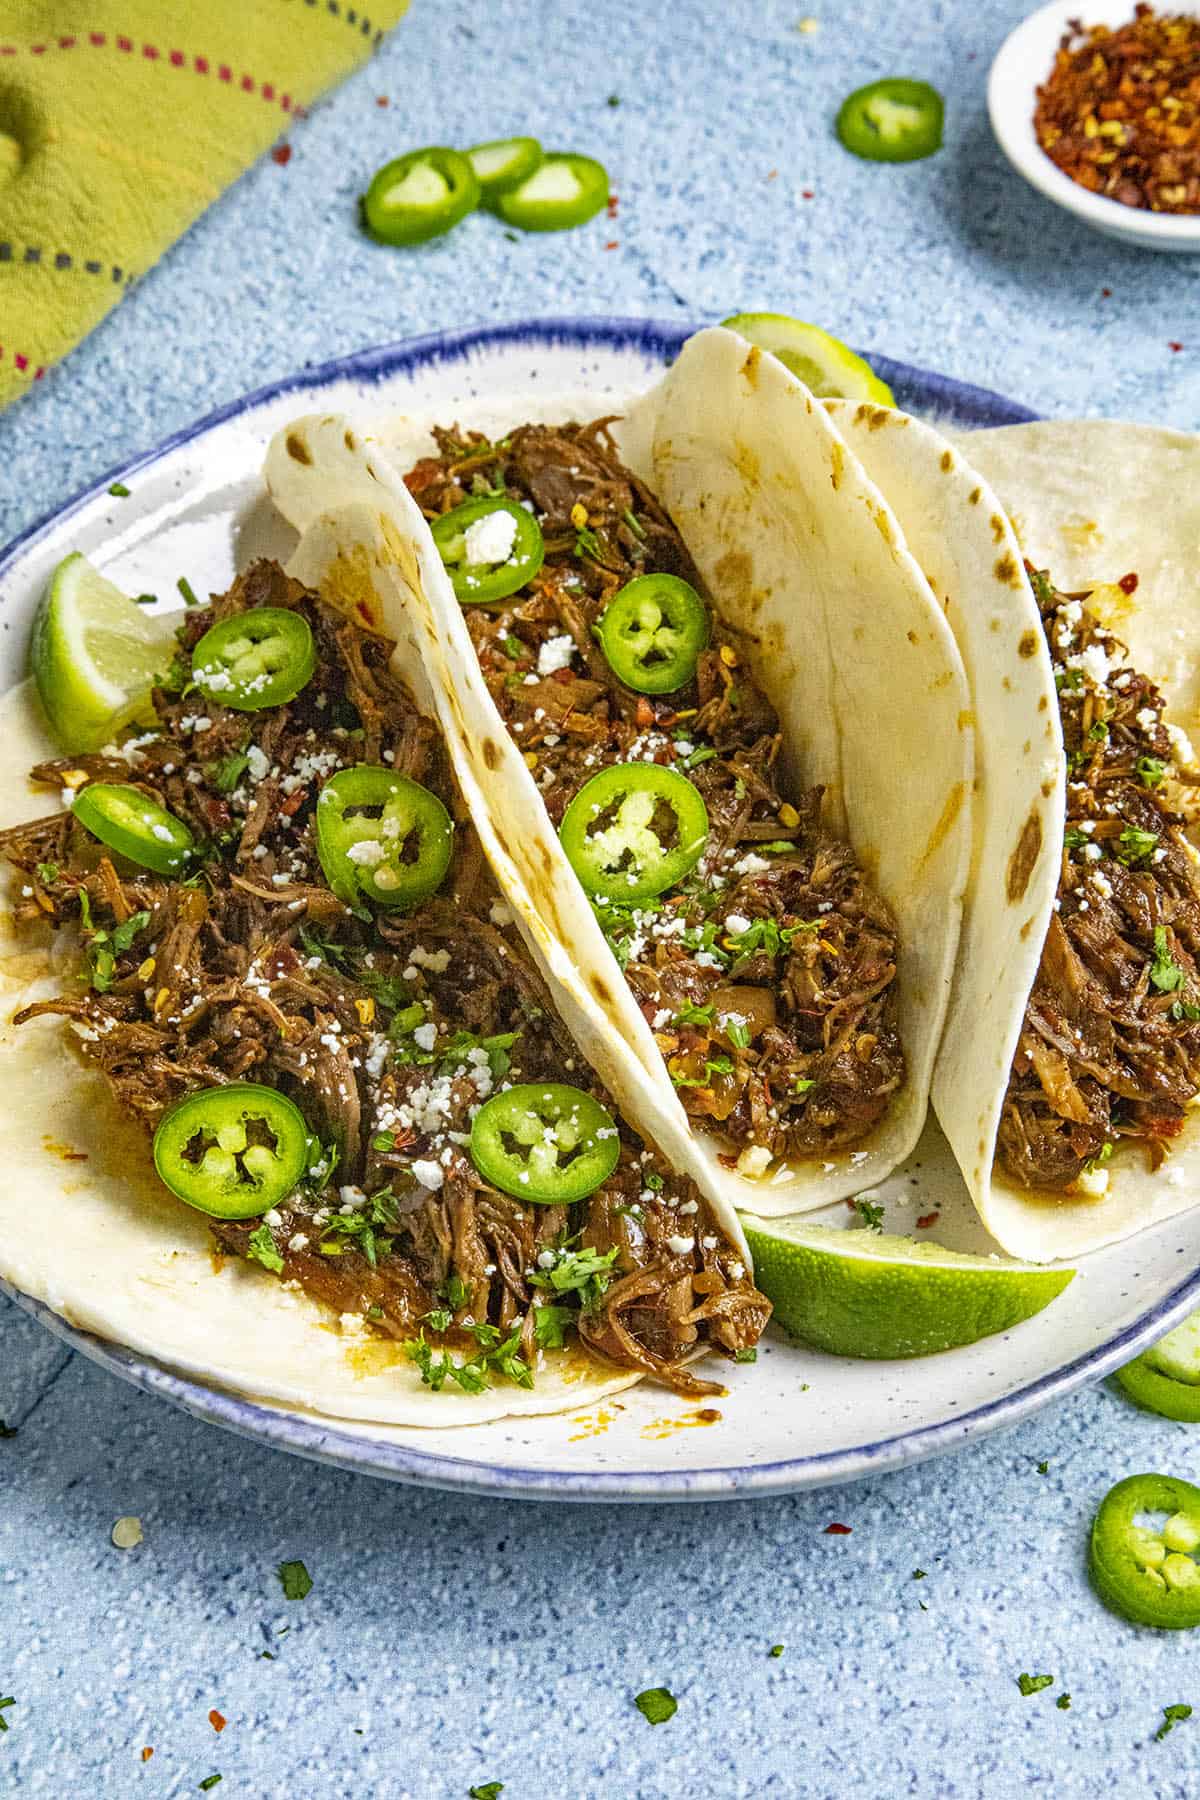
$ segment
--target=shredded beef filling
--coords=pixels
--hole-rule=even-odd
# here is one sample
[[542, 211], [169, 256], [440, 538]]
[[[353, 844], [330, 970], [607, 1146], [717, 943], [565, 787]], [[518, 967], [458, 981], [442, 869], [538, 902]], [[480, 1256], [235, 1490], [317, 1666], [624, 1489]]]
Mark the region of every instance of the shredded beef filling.
[[[577, 1338], [601, 1360], [650, 1374], [688, 1395], [719, 1391], [682, 1366], [700, 1348], [749, 1353], [771, 1312], [700, 1193], [623, 1124], [617, 1170], [593, 1196], [570, 1207], [520, 1204], [483, 1179], [467, 1151], [472, 1116], [487, 1095], [508, 1082], [566, 1079], [612, 1107], [569, 1037], [501, 902], [453, 786], [440, 737], [389, 670], [390, 644], [341, 617], [272, 564], [259, 562], [209, 607], [187, 614], [172, 675], [154, 696], [159, 728], [100, 755], [50, 760], [34, 769], [34, 779], [69, 794], [95, 780], [132, 782], [189, 824], [204, 852], [188, 880], [162, 878], [110, 856], [65, 810], [0, 833], [0, 850], [20, 874], [19, 923], [82, 928], [85, 986], [23, 1012], [62, 1014], [122, 1105], [151, 1132], [168, 1106], [191, 1091], [241, 1078], [275, 1087], [296, 1101], [318, 1141], [308, 1178], [263, 1220], [211, 1223], [220, 1248], [259, 1261], [358, 1328], [405, 1342], [430, 1386], [482, 1387], [506, 1378], [531, 1386], [540, 1351]], [[328, 890], [315, 847], [313, 812], [319, 788], [338, 768], [383, 761], [435, 790], [457, 818], [455, 861], [439, 895], [413, 912], [355, 916]], [[190, 650], [215, 621], [264, 604], [302, 610], [319, 651], [316, 675], [291, 704], [249, 713], [217, 707], [190, 687]]]
[[999, 1156], [1006, 1171], [1026, 1186], [1099, 1194], [1108, 1183], [1103, 1166], [1123, 1139], [1141, 1140], [1152, 1167], [1160, 1166], [1200, 1088], [1200, 871], [1183, 829], [1186, 818], [1172, 808], [1184, 787], [1195, 784], [1190, 745], [1162, 719], [1164, 701], [1153, 683], [1125, 663], [1126, 649], [1096, 616], [1096, 594], [1059, 592], [1044, 574], [1030, 570], [1054, 667], [1068, 761], [1067, 823], [1058, 896], [1009, 1079], [999, 1136]]
[[703, 593], [701, 579], [676, 528], [650, 492], [623, 466], [603, 420], [586, 426], [523, 426], [497, 444], [457, 429], [435, 431], [438, 452], [410, 470], [407, 485], [431, 519], [480, 494], [500, 493], [533, 506], [542, 526], [547, 556], [537, 577], [505, 603], [464, 609], [491, 695], [533, 772], [555, 826], [577, 790], [603, 767], [639, 759], [677, 768], [696, 784], [708, 808], [711, 832], [704, 858], [687, 882], [642, 906], [597, 905], [596, 912], [694, 1123], [722, 1138], [745, 1173], [761, 1174], [772, 1159], [816, 1157], [861, 1143], [879, 1123], [906, 1074], [894, 1003], [898, 935], [888, 907], [869, 885], [850, 848], [822, 827], [820, 787], [788, 796], [776, 775], [781, 743], [776, 714], [750, 674], [749, 649], [716, 617], [692, 682], [672, 695], [650, 698], [625, 687], [608, 663], [592, 629], [619, 588], [639, 574], [663, 572], [682, 577]]

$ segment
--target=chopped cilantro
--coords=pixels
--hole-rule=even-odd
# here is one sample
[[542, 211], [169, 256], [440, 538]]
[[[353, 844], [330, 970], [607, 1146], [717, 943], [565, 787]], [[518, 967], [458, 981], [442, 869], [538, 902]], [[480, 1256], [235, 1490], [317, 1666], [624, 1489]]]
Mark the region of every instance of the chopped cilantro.
[[0, 1733], [9, 1731], [9, 1726], [8, 1722], [3, 1715], [3, 1709], [9, 1708], [16, 1704], [14, 1695], [5, 1697], [0, 1697]]
[[517, 1031], [485, 1037], [481, 1037], [467, 1030], [457, 1030], [438, 1048], [438, 1067], [441, 1074], [450, 1073], [468, 1062], [470, 1050], [481, 1049], [486, 1052], [492, 1080], [498, 1082], [508, 1073], [512, 1063], [509, 1052], [519, 1036]]
[[1154, 956], [1149, 973], [1150, 983], [1161, 992], [1172, 992], [1183, 986], [1186, 980], [1186, 973], [1170, 956], [1165, 927], [1159, 926], [1153, 930]]
[[783, 854], [792, 853], [797, 849], [794, 839], [779, 839], [756, 845], [755, 849], [758, 854]]
[[[501, 1342], [489, 1342], [477, 1357], [458, 1363], [446, 1351], [436, 1355], [423, 1333], [404, 1345], [405, 1354], [420, 1368], [422, 1383], [436, 1392], [441, 1390], [447, 1380], [452, 1380], [465, 1392], [475, 1394], [486, 1391], [490, 1385], [488, 1377], [491, 1372], [501, 1373], [525, 1388], [533, 1387], [533, 1373], [529, 1366], [517, 1353], [521, 1332], [520, 1324]], [[489, 1325], [477, 1325], [474, 1329], [478, 1341], [482, 1335], [494, 1333], [495, 1339], [501, 1338], [498, 1329]]]
[[1176, 1001], [1171, 1006], [1170, 1015], [1174, 1021], [1194, 1021], [1200, 1018], [1200, 1006], [1186, 1002]]
[[577, 1251], [551, 1246], [557, 1257], [555, 1264], [547, 1269], [538, 1268], [528, 1279], [532, 1286], [560, 1294], [575, 1292], [579, 1293], [584, 1310], [594, 1310], [598, 1305], [614, 1273], [613, 1265], [619, 1253], [619, 1245], [603, 1253], [590, 1249]]
[[1050, 579], [1048, 571], [1043, 570], [1027, 569], [1027, 574], [1035, 596], [1040, 606], [1052, 606], [1056, 599], [1056, 592]]
[[385, 1316], [383, 1307], [377, 1304], [372, 1304], [367, 1307], [366, 1313], [366, 1317], [373, 1322], [379, 1322], [383, 1320]]
[[339, 1237], [351, 1239], [372, 1268], [376, 1268], [381, 1252], [386, 1255], [389, 1245], [380, 1243], [380, 1237], [398, 1222], [398, 1203], [396, 1197], [389, 1188], [382, 1188], [369, 1197], [364, 1207], [350, 1214], [337, 1214], [330, 1218], [323, 1228], [325, 1234], [320, 1247], [324, 1255], [339, 1255], [344, 1247], [332, 1241]]
[[735, 1350], [733, 1358], [735, 1363], [751, 1364], [756, 1362], [758, 1353], [756, 1347], [743, 1347]]
[[201, 604], [198, 598], [186, 577], [180, 577], [176, 584], [179, 592], [183, 598], [186, 606], [190, 608]]
[[650, 1724], [656, 1725], [666, 1722], [676, 1714], [678, 1704], [674, 1696], [664, 1686], [645, 1690], [634, 1697], [634, 1704]]
[[644, 1183], [645, 1187], [655, 1192], [661, 1191], [664, 1185], [663, 1177], [654, 1171], [650, 1171], [644, 1175]]
[[220, 1773], [214, 1773], [199, 1782], [198, 1787], [200, 1791], [209, 1791], [221, 1782], [223, 1778]]
[[1106, 720], [1095, 720], [1089, 729], [1088, 738], [1092, 741], [1102, 741], [1108, 738], [1109, 732], [1109, 726]]
[[283, 1270], [284, 1260], [277, 1248], [270, 1227], [263, 1222], [251, 1235], [248, 1241], [246, 1255], [248, 1259], [255, 1260], [271, 1271], [278, 1273]]
[[771, 1646], [769, 1654], [772, 1658], [779, 1658], [783, 1656], [785, 1647], [783, 1644], [776, 1644]]
[[1049, 1461], [1043, 1460], [1036, 1465], [1036, 1472], [1040, 1475], [1044, 1475], [1048, 1473], [1049, 1469]]
[[430, 1330], [438, 1334], [444, 1334], [452, 1325], [454, 1314], [448, 1309], [443, 1307], [430, 1310], [422, 1317]]
[[616, 108], [621, 104], [619, 95], [614, 94], [609, 94], [606, 104], [611, 108]]
[[883, 1233], [884, 1211], [882, 1205], [875, 1204], [861, 1197], [854, 1200], [854, 1208], [867, 1228], [876, 1232]]
[[59, 873], [59, 865], [54, 862], [39, 862], [36, 866], [36, 873], [39, 880], [44, 885], [48, 885], [57, 880]]
[[716, 749], [711, 746], [700, 746], [695, 749], [687, 756], [679, 760], [679, 767], [689, 770], [718, 755]]
[[694, 1025], [705, 1026], [712, 1023], [715, 1012], [715, 1004], [709, 1004], [702, 1006], [688, 1002], [675, 1014], [671, 1022], [674, 1025]]
[[150, 593], [143, 593], [132, 597], [136, 605], [152, 605], [157, 603], [157, 595]]
[[1148, 857], [1158, 844], [1159, 834], [1127, 826], [1121, 833], [1118, 841], [1116, 853], [1117, 857], [1123, 864], [1130, 866]]
[[114, 482], [109, 487], [107, 491], [111, 496], [121, 498], [129, 497], [131, 491], [125, 484], [118, 482]]
[[720, 1022], [721, 1027], [727, 1039], [738, 1049], [747, 1049], [750, 1042], [750, 1032], [749, 1027], [745, 1020], [731, 1015], [725, 1015]]
[[505, 1783], [498, 1781], [491, 1781], [486, 1783], [471, 1787], [468, 1791], [469, 1800], [498, 1800], [498, 1796], [503, 1792]]
[[1056, 687], [1060, 692], [1064, 689], [1077, 690], [1083, 685], [1083, 672], [1081, 668], [1075, 667], [1057, 670], [1054, 677]]
[[1090, 836], [1076, 827], [1068, 827], [1064, 833], [1064, 844], [1067, 849], [1082, 849], [1090, 842]]
[[138, 912], [111, 930], [93, 928], [88, 897], [85, 890], [79, 889], [82, 923], [92, 933], [85, 950], [89, 967], [92, 986], [99, 992], [108, 992], [111, 988], [116, 966], [116, 957], [129, 949], [135, 938], [149, 922], [151, 916], [149, 911]]
[[467, 1285], [458, 1275], [452, 1275], [444, 1282], [439, 1290], [440, 1296], [446, 1299], [455, 1311], [459, 1310], [466, 1302], [469, 1292]]
[[347, 972], [349, 953], [347, 949], [322, 936], [312, 924], [302, 924], [299, 929], [300, 940], [309, 957], [316, 956], [341, 972]]
[[530, 653], [524, 643], [512, 633], [508, 633], [502, 640], [504, 651], [514, 660], [521, 660]]
[[676, 1088], [705, 1088], [709, 1086], [713, 1075], [733, 1073], [733, 1064], [729, 1056], [719, 1055], [705, 1060], [704, 1076], [688, 1076], [678, 1071], [671, 1070], [671, 1078]]
[[1153, 789], [1162, 783], [1166, 774], [1166, 764], [1161, 759], [1150, 756], [1143, 756], [1138, 758], [1134, 768], [1139, 779], [1147, 788]]
[[395, 1133], [389, 1130], [384, 1130], [373, 1135], [370, 1141], [371, 1148], [381, 1154], [391, 1152], [395, 1147], [396, 1138]]
[[596, 561], [602, 561], [602, 551], [600, 541], [595, 531], [587, 526], [577, 531], [575, 546], [575, 555], [581, 558], [586, 557]]
[[204, 771], [213, 787], [219, 792], [226, 795], [232, 793], [238, 785], [242, 775], [248, 766], [249, 760], [246, 751], [232, 751], [218, 762], [204, 764]]
[[914, 1580], [921, 1580], [927, 1578], [927, 1572], [918, 1567], [913, 1569], [911, 1578]]
[[1057, 1698], [1055, 1704], [1057, 1709], [1065, 1711], [1070, 1709], [1071, 1701], [1071, 1696], [1069, 1692], [1063, 1692]]
[[799, 1097], [805, 1095], [814, 1088], [816, 1083], [814, 1078], [796, 1078], [791, 1091], [794, 1096]]
[[281, 1562], [277, 1568], [277, 1574], [281, 1584], [285, 1598], [290, 1601], [300, 1601], [306, 1598], [314, 1585], [304, 1562], [298, 1559]]
[[625, 522], [634, 535], [643, 541], [646, 537], [646, 532], [630, 508], [625, 508], [622, 516]]
[[535, 1343], [540, 1350], [563, 1347], [566, 1330], [575, 1318], [574, 1310], [550, 1304], [543, 1304], [535, 1307], [533, 1313]]
[[1054, 1680], [1053, 1675], [1049, 1674], [1031, 1675], [1023, 1672], [1017, 1677], [1017, 1684], [1022, 1695], [1027, 1697], [1052, 1685]]
[[1163, 1722], [1158, 1728], [1155, 1734], [1155, 1741], [1160, 1741], [1173, 1730], [1176, 1724], [1190, 1717], [1193, 1709], [1190, 1705], [1183, 1703], [1176, 1703], [1163, 1708]]

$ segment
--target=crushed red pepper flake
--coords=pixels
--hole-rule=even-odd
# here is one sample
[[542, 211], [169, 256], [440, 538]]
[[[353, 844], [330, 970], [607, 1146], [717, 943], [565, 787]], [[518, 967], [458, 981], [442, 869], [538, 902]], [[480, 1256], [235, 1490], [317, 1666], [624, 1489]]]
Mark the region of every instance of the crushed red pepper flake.
[[934, 1210], [926, 1214], [919, 1216], [916, 1221], [917, 1227], [922, 1229], [930, 1227], [937, 1222], [940, 1216], [939, 1210]]
[[377, 96], [376, 103], [377, 107], [386, 108], [390, 105], [389, 97], [385, 95]]
[[1177, 353], [1183, 350], [1184, 346], [1182, 342], [1178, 341], [1168, 341], [1168, 347], [1172, 352]]
[[607, 203], [607, 217], [610, 219], [616, 219], [618, 215], [619, 203], [619, 196], [615, 193], [610, 193]]
[[1133, 19], [1116, 29], [1070, 20], [1049, 75], [1038, 89], [1033, 121], [1038, 143], [1056, 165], [1082, 188], [1133, 208], [1175, 214], [1200, 213], [1200, 16], [1155, 14], [1150, 4], [1139, 3]]
[[803, 199], [809, 200], [815, 198], [815, 191], [811, 189], [804, 189], [801, 191]]
[[228, 1721], [216, 1708], [209, 1710], [208, 1717], [209, 1721], [215, 1732], [220, 1733], [225, 1729]]
[[280, 166], [286, 166], [290, 161], [292, 154], [292, 149], [289, 143], [282, 143], [274, 147], [270, 152], [272, 160]]
[[1130, 571], [1118, 580], [1117, 585], [1128, 597], [1136, 591], [1139, 584], [1139, 577], [1137, 573]]
[[619, 240], [611, 240], [606, 242], [604, 247], [606, 251], [611, 251], [619, 248]]
[[149, 1761], [155, 1753], [153, 1747], [146, 1746], [141, 1749], [141, 1761], [144, 1763]]
[[1112, 289], [1109, 287], [1102, 287], [1100, 293], [1102, 298], [1107, 298], [1112, 296]]
[[850, 1535], [852, 1532], [852, 1528], [842, 1523], [834, 1522], [824, 1528], [824, 1535]]

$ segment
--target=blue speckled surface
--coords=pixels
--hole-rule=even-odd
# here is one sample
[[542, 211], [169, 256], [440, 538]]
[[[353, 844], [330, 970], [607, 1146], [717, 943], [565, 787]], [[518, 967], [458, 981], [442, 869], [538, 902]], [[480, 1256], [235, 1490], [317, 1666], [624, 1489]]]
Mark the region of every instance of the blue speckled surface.
[[[1110, 1482], [1139, 1468], [1197, 1472], [1196, 1437], [1097, 1390], [963, 1455], [841, 1492], [691, 1510], [530, 1507], [400, 1490], [286, 1459], [215, 1432], [115, 1383], [0, 1301], [0, 1414], [21, 1428], [0, 1446], [0, 1695], [16, 1697], [0, 1742], [0, 1790], [45, 1795], [187, 1794], [219, 1770], [218, 1795], [451, 1799], [492, 1778], [515, 1800], [571, 1796], [841, 1796], [1194, 1795], [1200, 1788], [1200, 1674], [1189, 1638], [1140, 1633], [1100, 1611], [1082, 1573], [1087, 1519]], [[248, 387], [362, 344], [439, 326], [561, 310], [709, 317], [760, 304], [819, 317], [849, 339], [992, 386], [1050, 412], [1108, 412], [1200, 427], [1199, 263], [1144, 256], [1091, 236], [1017, 184], [990, 142], [982, 100], [988, 58], [1020, 8], [991, 1], [822, 9], [820, 0], [728, 0], [715, 35], [701, 0], [656, 9], [628, 0], [508, 0], [485, 9], [421, 1], [378, 61], [296, 133], [291, 164], [252, 171], [60, 372], [0, 422], [0, 541], [102, 470]], [[354, 195], [376, 162], [418, 140], [470, 141], [521, 127], [609, 161], [622, 216], [569, 237], [507, 241], [493, 220], [474, 218], [441, 245], [403, 256], [368, 247], [354, 233]], [[902, 171], [853, 163], [829, 141], [827, 122], [843, 91], [874, 75], [901, 70], [933, 79], [948, 95], [948, 152]], [[679, 1715], [654, 1730], [630, 1706], [633, 1692], [662, 1682], [680, 1695]], [[272, 1568], [292, 1555], [305, 1558], [316, 1583], [305, 1603], [284, 1603]], [[143, 1517], [145, 1544], [124, 1554], [109, 1544], [112, 1521], [127, 1511]], [[1155, 1744], [1161, 1706], [1183, 1699], [1199, 1714]], [[1054, 1689], [1022, 1699], [1020, 1671], [1055, 1673]], [[807, 9], [822, 16], [816, 35], [793, 29]], [[230, 1720], [219, 1738], [206, 1719], [212, 1706]]]

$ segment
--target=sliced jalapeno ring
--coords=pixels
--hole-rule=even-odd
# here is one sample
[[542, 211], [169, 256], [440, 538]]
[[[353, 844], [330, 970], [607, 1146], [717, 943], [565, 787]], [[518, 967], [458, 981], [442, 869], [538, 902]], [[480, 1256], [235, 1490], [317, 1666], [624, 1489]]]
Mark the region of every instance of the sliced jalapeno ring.
[[481, 186], [467, 157], [447, 146], [426, 146], [389, 162], [378, 170], [361, 202], [366, 229], [379, 241], [396, 245], [408, 245], [426, 241], [444, 233], [480, 204]]
[[336, 773], [322, 787], [316, 806], [317, 853], [330, 888], [347, 906], [358, 906], [364, 896], [379, 907], [392, 908], [412, 905], [437, 891], [447, 871], [453, 848], [453, 821], [440, 799], [421, 784], [384, 766], [362, 764]]
[[854, 154], [870, 161], [904, 162], [926, 158], [941, 148], [944, 108], [942, 96], [926, 82], [904, 78], [884, 78], [857, 89], [845, 99], [837, 115], [836, 130], [842, 145]]
[[199, 640], [192, 654], [192, 677], [207, 699], [238, 711], [253, 711], [289, 702], [308, 684], [317, 666], [312, 630], [303, 615], [289, 608], [261, 607], [231, 616], [217, 623]]
[[477, 1111], [471, 1128], [470, 1153], [479, 1173], [505, 1193], [539, 1204], [565, 1205], [589, 1196], [610, 1177], [620, 1156], [619, 1130], [609, 1112], [589, 1093], [562, 1083], [519, 1084], [493, 1095]]
[[[1200, 1567], [1192, 1555], [1200, 1545], [1200, 1488], [1174, 1477], [1158, 1473], [1129, 1476], [1108, 1492], [1095, 1517], [1090, 1540], [1089, 1572], [1098, 1596], [1112, 1609], [1133, 1622], [1163, 1629], [1186, 1629], [1200, 1624]], [[1149, 1515], [1165, 1515], [1165, 1523], [1158, 1525]]]
[[677, 771], [656, 764], [636, 763], [608, 767], [589, 780], [569, 803], [559, 829], [560, 842], [587, 893], [608, 900], [636, 901], [653, 897], [681, 881], [699, 861], [707, 841], [709, 825], [706, 807], [697, 787]]
[[195, 841], [189, 826], [134, 786], [114, 783], [92, 783], [78, 793], [71, 808], [76, 819], [99, 841], [140, 866], [162, 875], [175, 875], [188, 863]]
[[637, 692], [656, 695], [675, 691], [691, 680], [709, 635], [709, 613], [701, 597], [688, 581], [666, 573], [650, 573], [633, 578], [614, 595], [596, 627], [606, 657], [618, 679]]
[[1115, 1380], [1134, 1402], [1145, 1409], [1181, 1422], [1200, 1422], [1200, 1312], [1196, 1312], [1133, 1361], [1115, 1373]]
[[497, 498], [482, 498], [461, 504], [432, 522], [432, 534], [458, 599], [463, 603], [485, 603], [503, 599], [527, 584], [540, 571], [544, 558], [544, 541], [536, 516], [514, 501]]
[[232, 1219], [256, 1218], [283, 1200], [301, 1180], [308, 1162], [309, 1134], [303, 1115], [289, 1099], [273, 1088], [249, 1083], [233, 1083], [196, 1091], [176, 1103], [162, 1118], [154, 1136], [153, 1153], [158, 1176], [175, 1195], [192, 1207], [213, 1217]]
[[491, 204], [498, 195], [519, 185], [539, 167], [543, 159], [542, 146], [536, 138], [526, 136], [485, 142], [468, 149], [465, 154], [480, 185], [484, 204]]
[[586, 222], [607, 204], [609, 193], [609, 175], [600, 163], [589, 157], [563, 152], [550, 152], [536, 169], [516, 186], [496, 197], [495, 209], [507, 223], [528, 231], [548, 231], [566, 229]]

